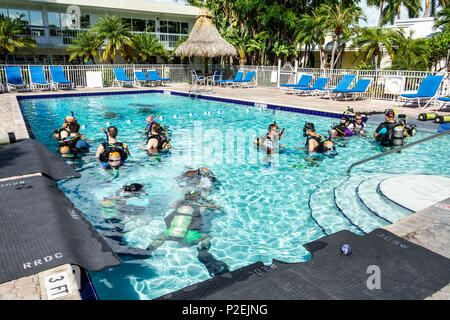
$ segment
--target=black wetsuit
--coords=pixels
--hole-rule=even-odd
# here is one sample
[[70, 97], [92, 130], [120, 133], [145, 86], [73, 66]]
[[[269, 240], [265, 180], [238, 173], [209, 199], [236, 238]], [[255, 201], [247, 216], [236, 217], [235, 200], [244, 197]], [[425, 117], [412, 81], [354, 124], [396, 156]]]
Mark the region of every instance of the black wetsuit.
[[337, 136], [340, 137], [344, 137], [348, 135], [345, 132], [345, 131], [347, 128], [347, 127], [344, 122], [343, 124], [340, 124], [332, 128], [337, 131]]
[[[393, 146], [393, 142], [392, 141], [394, 128], [397, 126], [397, 122], [390, 122], [386, 121], [384, 122], [379, 124], [375, 131], [378, 135], [377, 134], [376, 140], [383, 146]], [[384, 133], [379, 133], [382, 129], [386, 129]]]
[[314, 152], [319, 153], [323, 153], [324, 151], [324, 142], [330, 140], [328, 139], [324, 136], [319, 134], [319, 136], [308, 136], [308, 137], [304, 147], [309, 148], [309, 143], [310, 139], [311, 139], [315, 140], [318, 144], [313, 151]]

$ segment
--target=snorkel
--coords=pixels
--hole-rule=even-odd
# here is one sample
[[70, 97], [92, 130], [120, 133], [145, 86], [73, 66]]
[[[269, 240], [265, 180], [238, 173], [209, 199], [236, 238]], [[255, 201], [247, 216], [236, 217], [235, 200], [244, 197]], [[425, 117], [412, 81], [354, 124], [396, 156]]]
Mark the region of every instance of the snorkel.
[[102, 127], [102, 131], [106, 134], [106, 139], [108, 144], [109, 142], [109, 137], [107, 131], [103, 128], [105, 127]]

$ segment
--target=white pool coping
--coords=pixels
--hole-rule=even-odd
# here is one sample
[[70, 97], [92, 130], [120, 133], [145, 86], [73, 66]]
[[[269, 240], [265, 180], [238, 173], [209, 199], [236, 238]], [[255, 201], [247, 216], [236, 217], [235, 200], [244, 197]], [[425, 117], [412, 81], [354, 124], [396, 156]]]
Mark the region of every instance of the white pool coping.
[[414, 212], [422, 210], [439, 202], [444, 200], [450, 196], [450, 178], [438, 175], [400, 175], [395, 177], [389, 178], [380, 183], [380, 192], [390, 200]]

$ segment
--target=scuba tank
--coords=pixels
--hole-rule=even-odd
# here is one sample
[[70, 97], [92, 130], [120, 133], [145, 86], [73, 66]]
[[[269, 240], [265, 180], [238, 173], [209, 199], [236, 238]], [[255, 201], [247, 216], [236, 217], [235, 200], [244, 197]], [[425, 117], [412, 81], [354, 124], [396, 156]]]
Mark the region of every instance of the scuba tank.
[[437, 115], [438, 114], [432, 113], [421, 113], [420, 115], [419, 113], [418, 119], [422, 121], [431, 120], [436, 119]]
[[402, 126], [398, 125], [393, 129], [393, 131], [392, 144], [395, 146], [399, 146], [403, 145], [404, 134], [404, 130]]
[[438, 116], [435, 118], [435, 122], [438, 123], [449, 123], [450, 121], [450, 116], [446, 115], [442, 116]]
[[4, 145], [14, 143], [16, 142], [16, 138], [14, 133], [12, 132], [0, 132], [0, 145]]

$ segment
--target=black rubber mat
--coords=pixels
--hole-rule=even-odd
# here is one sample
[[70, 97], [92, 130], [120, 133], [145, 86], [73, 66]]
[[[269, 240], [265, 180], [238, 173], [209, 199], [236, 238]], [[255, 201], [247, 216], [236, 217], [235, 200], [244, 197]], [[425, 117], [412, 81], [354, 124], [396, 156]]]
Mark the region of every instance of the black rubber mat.
[[12, 144], [0, 146], [0, 179], [8, 177], [25, 175], [40, 172], [56, 180], [76, 177], [80, 177], [80, 174], [69, 165], [61, 158], [59, 156], [52, 152], [44, 145], [38, 141], [31, 139], [23, 139]]
[[[312, 259], [302, 263], [285, 263], [274, 260], [270, 268], [266, 272], [239, 282], [234, 282], [215, 292], [202, 292], [203, 284], [197, 284], [196, 290], [192, 290], [193, 286], [180, 290], [191, 294], [190, 299], [223, 300], [261, 300], [337, 299], [341, 300], [352, 299], [424, 299], [450, 283], [450, 260], [396, 236], [388, 231], [381, 229], [377, 229], [363, 236], [344, 230], [315, 241], [304, 246], [312, 253]], [[340, 249], [345, 242], [352, 247], [352, 253], [348, 256], [341, 254]], [[173, 297], [179, 297], [180, 293], [174, 292]], [[213, 277], [209, 282], [215, 282]]]
[[77, 265], [89, 270], [100, 270], [118, 265], [122, 262], [113, 252], [102, 237], [82, 214], [64, 194], [53, 180], [42, 176], [34, 176], [22, 179], [0, 182], [0, 283], [26, 276], [67, 263]]
[[252, 264], [235, 270], [230, 272], [204, 281], [190, 286], [155, 299], [156, 300], [192, 300], [201, 299], [222, 290], [235, 284], [238, 284], [252, 277], [265, 272], [270, 268], [266, 266], [260, 261]]

